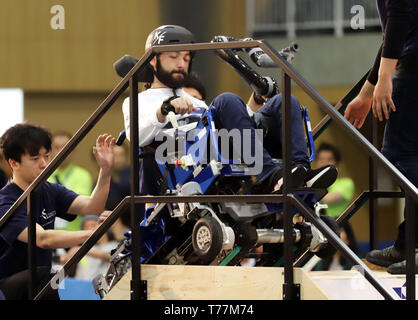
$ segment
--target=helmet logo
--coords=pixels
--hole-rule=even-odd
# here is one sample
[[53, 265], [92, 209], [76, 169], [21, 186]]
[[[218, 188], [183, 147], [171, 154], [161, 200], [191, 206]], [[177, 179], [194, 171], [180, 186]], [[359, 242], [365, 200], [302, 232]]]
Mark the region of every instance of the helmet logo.
[[163, 42], [165, 37], [166, 31], [156, 31], [154, 36], [153, 45], [158, 44], [162, 43], [161, 42], [162, 40]]

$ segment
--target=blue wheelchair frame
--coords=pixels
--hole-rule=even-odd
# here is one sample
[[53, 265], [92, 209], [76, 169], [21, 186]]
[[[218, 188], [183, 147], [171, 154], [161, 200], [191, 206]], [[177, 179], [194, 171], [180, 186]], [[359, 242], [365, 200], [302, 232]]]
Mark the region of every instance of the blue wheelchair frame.
[[[167, 164], [162, 162], [157, 161], [158, 166], [162, 175], [165, 176], [167, 186], [171, 193], [175, 192], [183, 185], [190, 182], [197, 182], [201, 188], [202, 194], [205, 194], [218, 177], [233, 176], [244, 178], [249, 177], [241, 165], [234, 164], [233, 160], [223, 158], [218, 145], [218, 139], [216, 133], [215, 122], [213, 116], [214, 106], [210, 105], [207, 110], [205, 110], [201, 113], [194, 112], [190, 114], [189, 118], [198, 120], [194, 133], [194, 141], [188, 141], [185, 138], [185, 132], [177, 131], [175, 137], [182, 137], [176, 141], [182, 144], [182, 150], [185, 150], [185, 155], [192, 164], [180, 166], [179, 158], [176, 165], [169, 170]], [[148, 207], [145, 213], [144, 219], [141, 224], [141, 232], [143, 241], [141, 262], [145, 262], [170, 238], [164, 232], [164, 223], [163, 218], [148, 224], [148, 220], [156, 206]], [[315, 151], [309, 116], [306, 107], [301, 107], [301, 110], [310, 153], [309, 161], [313, 160], [315, 156]], [[297, 190], [294, 192], [312, 207], [318, 201], [316, 192], [308, 190]], [[265, 206], [272, 212], [281, 213], [283, 209], [282, 203], [269, 203]], [[208, 161], [207, 148], [208, 144], [212, 147], [215, 152], [215, 158], [212, 164]], [[165, 210], [162, 216], [169, 218], [169, 210]], [[197, 155], [196, 150], [200, 152]], [[169, 207], [173, 204], [167, 204]]]

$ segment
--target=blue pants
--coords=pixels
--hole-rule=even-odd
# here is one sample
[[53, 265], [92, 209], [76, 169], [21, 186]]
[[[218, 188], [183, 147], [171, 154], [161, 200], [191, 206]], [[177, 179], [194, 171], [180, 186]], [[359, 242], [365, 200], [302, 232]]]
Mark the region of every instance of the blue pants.
[[[396, 107], [396, 112], [390, 111], [389, 119], [386, 124], [384, 135], [382, 152], [394, 166], [395, 166], [418, 188], [418, 128], [417, 124], [418, 118], [418, 93], [417, 89], [418, 81], [418, 76], [409, 76], [399, 75], [393, 79], [393, 101]], [[398, 226], [398, 235], [394, 246], [401, 250], [405, 248], [405, 220]], [[418, 240], [418, 218], [417, 216], [415, 231]], [[415, 213], [418, 213], [418, 206], [416, 203], [415, 208]], [[418, 241], [416, 240], [416, 247], [418, 247]]]
[[[212, 103], [215, 108], [214, 119], [215, 117], [215, 124], [217, 128], [224, 128], [228, 130], [237, 129], [241, 132], [245, 129], [252, 130], [251, 141], [251, 151], [254, 155], [255, 144], [258, 143], [254, 130], [256, 125], [254, 121], [248, 114], [245, 103], [237, 96], [231, 93], [224, 93], [215, 98]], [[281, 124], [282, 114], [281, 105], [282, 97], [280, 93], [271, 99], [261, 108], [256, 112], [272, 119], [276, 126], [276, 130], [272, 130], [269, 139], [270, 143], [262, 147], [263, 157], [263, 167], [262, 172], [256, 178], [261, 182], [272, 173], [281, 168], [277, 163], [272, 160], [271, 152], [276, 156], [281, 158]], [[293, 164], [301, 164], [310, 169], [308, 152], [304, 134], [303, 121], [300, 109], [300, 105], [296, 98], [292, 97], [291, 104], [291, 150], [292, 160]], [[240, 154], [243, 154], [242, 148], [246, 146], [241, 145]]]

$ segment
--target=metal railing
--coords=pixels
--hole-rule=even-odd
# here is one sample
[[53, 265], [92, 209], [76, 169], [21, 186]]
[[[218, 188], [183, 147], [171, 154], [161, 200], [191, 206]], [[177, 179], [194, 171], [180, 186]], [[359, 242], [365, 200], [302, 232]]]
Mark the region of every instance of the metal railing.
[[[195, 44], [156, 46], [148, 49], [138, 62], [70, 140], [62, 150], [35, 180], [0, 220], [0, 229], [23, 202], [28, 200], [28, 224], [31, 231], [28, 244], [29, 267], [31, 271], [29, 298], [41, 299], [52, 286], [46, 285], [37, 296], [33, 285], [36, 278], [36, 239], [35, 220], [32, 215], [33, 201], [30, 201], [37, 189], [66, 158], [129, 86], [131, 90], [130, 97], [130, 109], [131, 193], [115, 209], [105, 221], [86, 241], [77, 252], [61, 269], [64, 273], [77, 264], [120, 215], [130, 206], [132, 234], [132, 266], [131, 299], [146, 299], [146, 287], [141, 279], [140, 246], [141, 237], [139, 225], [143, 204], [147, 202], [173, 203], [177, 202], [249, 202], [283, 202], [284, 234], [284, 276], [283, 299], [298, 299], [298, 286], [294, 284], [293, 267], [292, 206], [299, 208], [308, 220], [318, 228], [345, 257], [359, 267], [360, 271], [385, 299], [395, 299], [394, 295], [385, 288], [368, 268], [321, 219], [296, 196], [290, 186], [290, 119], [291, 79], [309, 95], [331, 119], [337, 123], [349, 136], [363, 147], [370, 157], [385, 167], [407, 194], [406, 205], [410, 209], [413, 202], [418, 202], [418, 190], [356, 130], [349, 124], [335, 108], [331, 105], [289, 64], [265, 41], [239, 41], [223, 43], [199, 43]], [[142, 71], [156, 53], [168, 51], [209, 50], [244, 48], [260, 47], [282, 70], [282, 112], [284, 185], [282, 195], [225, 196], [139, 196], [138, 169], [138, 93], [137, 74]], [[415, 262], [411, 239], [415, 232], [411, 222], [414, 218], [412, 210], [406, 210], [410, 213], [406, 217], [407, 231], [412, 233], [408, 238], [407, 255], [407, 299], [415, 299], [415, 281], [411, 282], [411, 277], [415, 278], [413, 270]]]
[[360, 6], [364, 9], [365, 23], [365, 28], [380, 26], [380, 22], [374, 1], [366, 0], [247, 0], [247, 30], [250, 34], [275, 33], [281, 32], [286, 34], [288, 38], [295, 38], [297, 31], [311, 30], [323, 30], [327, 29], [332, 30], [337, 37], [341, 37], [344, 33], [344, 28], [351, 27], [351, 20], [357, 11], [350, 11]]

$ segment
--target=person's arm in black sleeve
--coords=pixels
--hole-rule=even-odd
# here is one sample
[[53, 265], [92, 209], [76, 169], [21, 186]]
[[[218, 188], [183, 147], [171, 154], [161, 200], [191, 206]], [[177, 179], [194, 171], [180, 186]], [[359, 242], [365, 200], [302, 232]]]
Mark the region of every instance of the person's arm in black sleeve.
[[367, 80], [374, 86], [375, 86], [378, 80], [378, 75], [381, 58], [383, 44], [382, 44], [379, 49], [373, 66], [368, 75]]
[[411, 0], [386, 0], [387, 19], [382, 49], [382, 57], [394, 59], [399, 59], [403, 49], [413, 22], [414, 12]]
[[381, 121], [389, 119], [390, 113], [389, 109], [396, 113], [396, 107], [393, 102], [392, 97], [392, 77], [399, 59], [400, 58], [410, 31], [413, 14], [410, 0], [386, 0], [386, 7], [387, 19], [385, 29], [385, 34], [382, 49], [382, 53], [378, 75], [378, 80], [374, 89], [372, 107], [373, 115]]
[[379, 50], [373, 67], [369, 74], [367, 79], [358, 96], [349, 103], [345, 112], [345, 117], [355, 128], [361, 128], [371, 107], [373, 106], [373, 115], [383, 122], [383, 115], [388, 120], [389, 114], [388, 108], [390, 108], [395, 112], [396, 108], [392, 100], [392, 76], [408, 36], [412, 21], [413, 14], [412, 5], [410, 0], [386, 0], [385, 4], [386, 8], [387, 17], [382, 46]]

